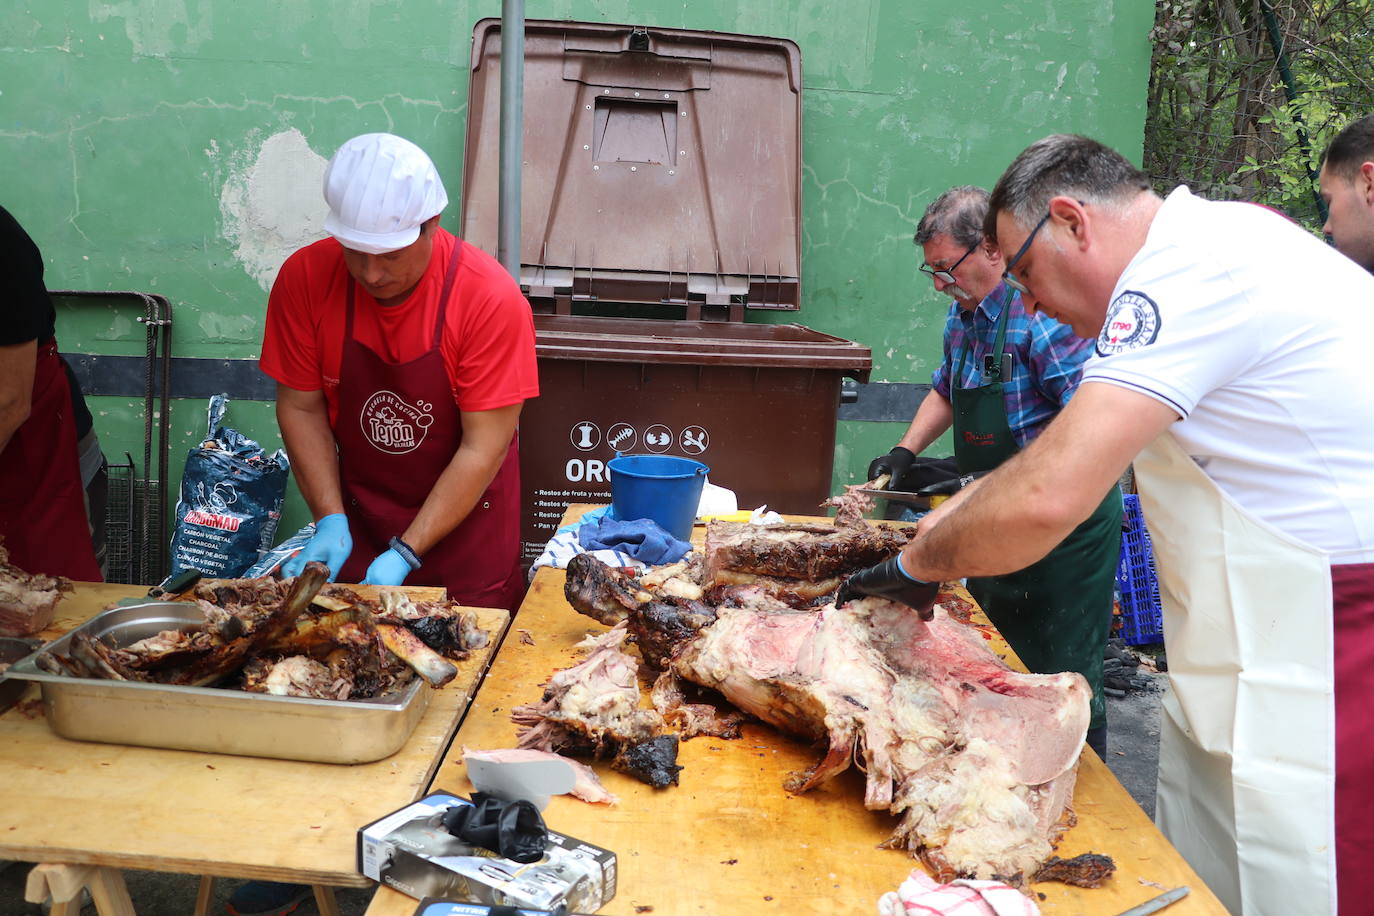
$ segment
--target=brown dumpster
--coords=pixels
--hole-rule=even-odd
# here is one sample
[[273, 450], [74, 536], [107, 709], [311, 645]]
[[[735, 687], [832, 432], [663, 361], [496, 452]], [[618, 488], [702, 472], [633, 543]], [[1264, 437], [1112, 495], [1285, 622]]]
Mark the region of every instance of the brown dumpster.
[[540, 397], [526, 404], [521, 420], [524, 560], [528, 564], [538, 556], [570, 502], [609, 502], [610, 487], [606, 464], [618, 452], [681, 455], [710, 466], [709, 480], [736, 491], [742, 509], [766, 503], [780, 512], [813, 514], [830, 489], [841, 378], [847, 375], [866, 380], [871, 361], [869, 348], [801, 326], [537, 315]]
[[[541, 397], [525, 405], [521, 420], [524, 562], [536, 558], [570, 502], [610, 501], [607, 463], [618, 452], [680, 455], [706, 463], [713, 483], [735, 490], [743, 508], [765, 504], [784, 513], [811, 513], [829, 492], [841, 380], [846, 374], [865, 381], [872, 361], [869, 348], [801, 326], [746, 323], [751, 311], [797, 311], [801, 306], [801, 60], [795, 42], [767, 37], [600, 23], [528, 20], [525, 29], [525, 51], [520, 282], [536, 313]], [[463, 237], [494, 253], [498, 221], [500, 21], [485, 18], [474, 29], [463, 191]]]

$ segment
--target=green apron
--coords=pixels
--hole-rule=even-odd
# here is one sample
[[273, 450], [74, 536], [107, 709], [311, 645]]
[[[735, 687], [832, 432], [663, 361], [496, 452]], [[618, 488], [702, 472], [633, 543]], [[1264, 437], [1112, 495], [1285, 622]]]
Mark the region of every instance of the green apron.
[[[1090, 729], [1106, 726], [1103, 680], [1104, 649], [1111, 625], [1113, 594], [1121, 540], [1122, 499], [1115, 485], [1088, 519], [1082, 523], [1046, 557], [1019, 572], [993, 577], [967, 579], [968, 590], [1031, 673], [1078, 672], [1086, 678], [1092, 690]], [[961, 474], [991, 470], [1019, 450], [1009, 425], [1003, 389], [1003, 351], [1012, 298], [1009, 294], [999, 317], [993, 352], [982, 373], [983, 385], [969, 388], [960, 387], [972, 340], [962, 350], [958, 368], [951, 381], [955, 457]]]

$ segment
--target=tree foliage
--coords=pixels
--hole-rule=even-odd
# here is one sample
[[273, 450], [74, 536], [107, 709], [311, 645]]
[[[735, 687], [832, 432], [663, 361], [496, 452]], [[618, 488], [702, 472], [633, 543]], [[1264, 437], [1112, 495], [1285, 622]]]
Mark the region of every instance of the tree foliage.
[[1277, 207], [1316, 231], [1322, 225], [1313, 181], [1325, 146], [1350, 121], [1374, 111], [1374, 0], [1157, 0], [1143, 165], [1162, 193], [1181, 183], [1210, 198], [1251, 200]]

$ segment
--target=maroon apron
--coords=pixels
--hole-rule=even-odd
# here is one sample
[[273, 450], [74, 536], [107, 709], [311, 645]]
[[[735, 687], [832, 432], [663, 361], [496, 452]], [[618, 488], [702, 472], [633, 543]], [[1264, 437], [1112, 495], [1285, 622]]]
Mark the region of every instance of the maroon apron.
[[1374, 563], [1332, 565], [1336, 747], [1336, 802], [1335, 807], [1337, 883], [1338, 902], [1342, 913], [1364, 912], [1374, 891], [1374, 877], [1369, 864], [1374, 861], [1374, 821], [1369, 814], [1374, 802], [1374, 729], [1369, 728], [1368, 710], [1374, 694]]
[[[402, 536], [454, 456], [463, 438], [461, 418], [441, 349], [446, 313], [465, 243], [457, 239], [444, 278], [431, 347], [417, 358], [392, 364], [354, 338], [355, 281], [348, 280], [346, 300], [346, 318], [334, 432], [338, 446], [342, 489], [354, 547], [337, 580], [360, 583], [374, 558], [387, 549], [392, 536]], [[519, 477], [517, 440], [513, 437], [502, 466], [463, 522], [423, 555], [421, 567], [406, 578], [407, 585], [444, 586], [453, 600], [465, 605], [516, 609], [524, 591], [519, 566]]]
[[0, 453], [0, 532], [12, 564], [27, 572], [61, 576], [80, 581], [103, 582], [91, 538], [78, 459], [70, 387], [53, 338], [37, 347], [31, 413]]

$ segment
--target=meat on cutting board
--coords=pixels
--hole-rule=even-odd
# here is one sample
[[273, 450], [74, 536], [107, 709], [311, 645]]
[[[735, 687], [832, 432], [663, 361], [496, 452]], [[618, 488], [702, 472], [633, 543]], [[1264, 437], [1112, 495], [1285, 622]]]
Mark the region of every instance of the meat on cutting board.
[[[865, 806], [900, 817], [889, 844], [918, 854], [941, 879], [962, 876], [1024, 882], [1051, 855], [1053, 843], [1067, 822], [1078, 758], [1089, 719], [1089, 689], [1079, 674], [1032, 675], [1013, 672], [987, 648], [979, 633], [939, 612], [927, 623], [904, 607], [877, 598], [799, 611], [766, 599], [721, 605], [712, 623], [663, 624], [673, 604], [649, 600], [628, 611], [628, 627], [659, 628], [665, 637], [657, 647], [670, 671], [681, 679], [715, 689], [740, 709], [784, 731], [824, 743], [828, 749], [815, 767], [790, 779], [788, 790], [804, 793], [858, 762], [866, 774]], [[618, 593], [635, 594], [635, 585], [620, 582]]]
[[706, 530], [702, 586], [710, 594], [724, 587], [757, 584], [791, 604], [797, 598], [808, 601], [835, 590], [846, 575], [878, 563], [898, 553], [914, 533], [916, 529], [868, 525], [859, 518], [858, 523], [843, 527], [811, 524], [758, 525], [712, 520]]
[[678, 782], [677, 736], [666, 732], [663, 717], [654, 709], [641, 708], [637, 660], [619, 648], [628, 634], [623, 622], [601, 636], [581, 663], [556, 672], [546, 684], [541, 700], [513, 709], [511, 719], [522, 728], [517, 735], [518, 747], [611, 759], [614, 766], [659, 789]]
[[0, 636], [13, 637], [28, 636], [46, 628], [54, 618], [56, 606], [63, 594], [71, 591], [73, 585], [64, 578], [28, 573], [9, 562], [9, 556], [0, 537]]

